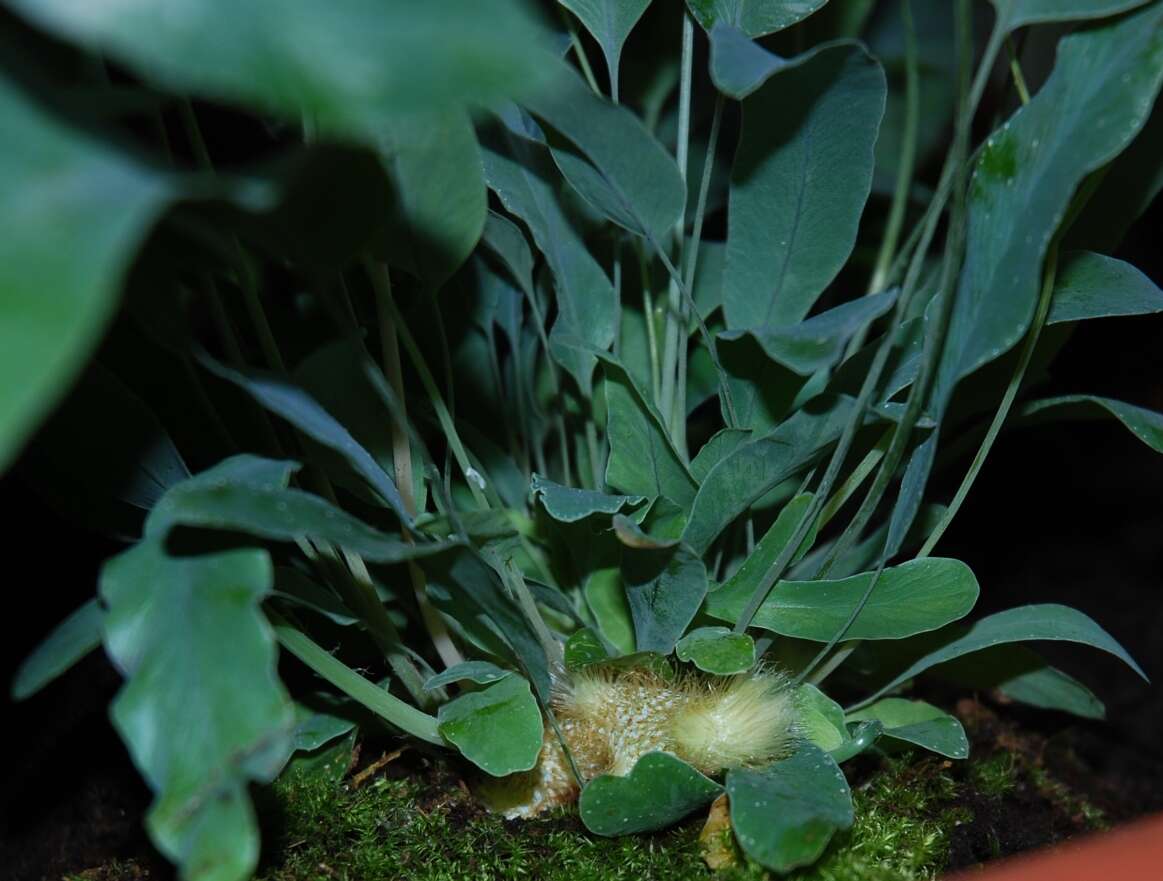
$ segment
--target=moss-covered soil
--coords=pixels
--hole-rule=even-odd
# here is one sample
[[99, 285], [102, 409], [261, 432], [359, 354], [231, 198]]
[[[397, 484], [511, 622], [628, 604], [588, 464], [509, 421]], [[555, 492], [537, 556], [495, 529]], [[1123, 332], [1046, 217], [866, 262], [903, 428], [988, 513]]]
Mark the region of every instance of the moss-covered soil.
[[[502, 879], [675, 881], [710, 877], [698, 838], [706, 815], [694, 817], [675, 829], [649, 836], [610, 840], [588, 834], [573, 813], [562, 811], [538, 821], [507, 821], [480, 808], [470, 793], [471, 776], [462, 767], [416, 751], [385, 753], [382, 745], [366, 743], [349, 770], [347, 754], [333, 752], [297, 768], [260, 796], [265, 848], [260, 877], [266, 881], [340, 881]], [[1031, 848], [1104, 826], [1104, 812], [1078, 789], [1047, 769], [1045, 740], [1006, 722], [982, 705], [967, 700], [957, 708], [974, 740], [974, 757], [962, 763], [913, 755], [861, 758], [847, 766], [856, 799], [856, 826], [836, 838], [819, 864], [792, 876], [803, 881], [909, 881], [936, 877], [939, 872]], [[129, 858], [66, 876], [77, 881], [148, 881], [169, 876], [162, 864], [150, 858]], [[736, 865], [715, 874], [722, 881], [766, 878], [762, 869], [738, 857]]]

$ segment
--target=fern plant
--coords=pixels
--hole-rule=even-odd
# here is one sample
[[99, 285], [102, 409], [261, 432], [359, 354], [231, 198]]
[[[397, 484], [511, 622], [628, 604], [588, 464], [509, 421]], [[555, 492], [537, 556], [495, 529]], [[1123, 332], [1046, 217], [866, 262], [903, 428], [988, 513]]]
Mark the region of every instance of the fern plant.
[[[957, 719], [910, 693], [918, 677], [936, 677], [1085, 717], [1102, 716], [1099, 698], [1021, 643], [1065, 639], [1135, 662], [1094, 620], [1062, 605], [1020, 606], [970, 622], [980, 586], [965, 563], [933, 555], [1004, 424], [1109, 414], [1163, 452], [1163, 415], [1092, 396], [1037, 398], [1038, 379], [1079, 320], [1163, 311], [1163, 292], [1109, 252], [1158, 190], [1163, 3], [1140, 0], [996, 0], [983, 4], [799, 0], [567, 0], [538, 10], [505, 2], [356, 0], [291, 8], [270, 2], [7, 0], [3, 49], [0, 238], [0, 457], [68, 511], [128, 545], [104, 565], [97, 594], [73, 613], [20, 668], [12, 692], [27, 697], [100, 645], [125, 678], [110, 715], [156, 798], [145, 821], [154, 843], [190, 880], [239, 881], [255, 870], [260, 842], [247, 787], [363, 724], [458, 753], [479, 769], [481, 797], [515, 817], [578, 800], [582, 821], [600, 836], [661, 829], [727, 794], [732, 832], [748, 857], [780, 873], [813, 862], [853, 814], [842, 763], [865, 750], [912, 746], [963, 759], [969, 746]], [[952, 499], [932, 498], [930, 475], [966, 469]], [[1057, 48], [1050, 64], [1014, 41]]]

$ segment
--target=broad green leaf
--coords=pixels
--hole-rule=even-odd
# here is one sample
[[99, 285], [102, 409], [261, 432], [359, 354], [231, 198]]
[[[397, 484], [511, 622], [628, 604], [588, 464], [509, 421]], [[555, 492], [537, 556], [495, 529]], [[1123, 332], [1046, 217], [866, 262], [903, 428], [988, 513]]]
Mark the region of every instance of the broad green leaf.
[[788, 368], [799, 375], [808, 376], [830, 367], [842, 358], [848, 340], [860, 329], [887, 312], [895, 301], [895, 292], [882, 292], [850, 301], [800, 322], [786, 325], [767, 326], [747, 331], [729, 331], [719, 336], [723, 339], [734, 340], [745, 334], [752, 336], [771, 360]]
[[463, 102], [488, 105], [541, 86], [553, 55], [543, 31], [518, 0], [448, 0], [436, 5], [417, 5], [406, 0], [351, 0], [306, 6], [292, 13], [278, 0], [259, 0], [227, 7], [213, 0], [126, 0], [78, 5], [74, 0], [14, 0], [10, 5], [35, 23], [59, 35], [105, 53], [166, 88], [268, 109], [297, 121], [303, 117], [326, 129], [377, 138], [381, 120], [406, 112], [425, 112]]
[[204, 355], [200, 361], [212, 373], [238, 386], [263, 407], [281, 417], [314, 441], [340, 454], [394, 512], [405, 526], [413, 524], [392, 478], [383, 467], [364, 447], [360, 445], [344, 426], [312, 397], [288, 379], [277, 375], [255, 371], [241, 372], [219, 363]]
[[800, 728], [805, 738], [825, 752], [832, 752], [850, 738], [845, 723], [843, 708], [812, 684], [804, 682], [796, 691], [796, 701], [800, 718]]
[[598, 43], [604, 55], [611, 83], [617, 83], [619, 78], [619, 65], [622, 48], [630, 33], [650, 4], [651, 0], [558, 0], [561, 4], [575, 14]]
[[751, 329], [794, 324], [803, 319], [849, 257], [871, 184], [874, 146], [885, 102], [885, 76], [878, 63], [859, 47], [840, 45], [824, 49], [803, 63], [779, 72], [743, 102], [743, 125], [731, 175], [723, 307], [729, 329]]
[[357, 709], [354, 701], [325, 692], [306, 695], [302, 702], [295, 702], [296, 723], [292, 737], [293, 750], [311, 752], [319, 749], [331, 741], [351, 731], [356, 725]]
[[497, 573], [476, 553], [467, 548], [454, 548], [441, 554], [419, 561], [428, 578], [428, 593], [434, 605], [457, 622], [466, 635], [491, 654], [510, 660], [528, 677], [541, 700], [549, 700], [550, 678], [547, 659], [542, 645], [515, 601], [504, 588]]
[[753, 640], [746, 634], [736, 634], [725, 627], [711, 626], [697, 628], [678, 641], [675, 648], [677, 657], [681, 660], [693, 663], [700, 670], [717, 675], [728, 676], [745, 672], [753, 667], [756, 661], [756, 648]]
[[1056, 604], [1024, 605], [991, 615], [968, 626], [950, 630], [948, 641], [916, 660], [863, 703], [867, 704], [898, 687], [908, 680], [935, 666], [978, 651], [1009, 643], [1044, 640], [1073, 642], [1091, 646], [1111, 654], [1120, 659], [1146, 681], [1146, 674], [1120, 644], [1088, 616], [1074, 609]]
[[652, 499], [664, 497], [683, 508], [689, 507], [695, 496], [698, 486], [675, 449], [658, 413], [624, 370], [607, 359], [604, 366], [606, 380], [604, 384], [608, 417], [607, 434], [611, 448], [604, 479], [609, 485], [624, 492]]
[[604, 271], [591, 254], [563, 210], [555, 183], [557, 175], [545, 146], [505, 131], [492, 131], [484, 141], [484, 160], [486, 179], [506, 209], [526, 223], [538, 248], [544, 255], [553, 277], [558, 312], [550, 333], [551, 354], [575, 379], [584, 396], [590, 397], [596, 356], [580, 346], [563, 345], [562, 340], [580, 340], [598, 349], [608, 348], [614, 340], [616, 303], [614, 289]]
[[625, 507], [639, 505], [646, 499], [640, 496], [612, 495], [595, 490], [579, 489], [563, 486], [535, 473], [532, 478], [530, 489], [533, 494], [540, 497], [541, 503], [553, 519], [563, 522], [575, 522], [596, 513], [605, 514], [616, 514]]
[[690, 471], [697, 482], [702, 483], [711, 469], [741, 445], [751, 439], [751, 430], [726, 428], [720, 430], [703, 445], [690, 463]]
[[883, 736], [919, 746], [950, 758], [965, 759], [969, 754], [969, 744], [961, 723], [954, 717], [923, 701], [898, 698], [884, 698], [869, 706], [848, 714], [847, 721], [877, 720], [884, 725]]
[[[274, 461], [243, 454], [227, 460], [172, 488], [155, 507], [146, 524], [146, 534], [162, 537], [174, 526], [181, 525], [243, 532], [260, 537], [284, 542], [310, 538], [343, 546], [373, 562], [392, 563], [439, 552], [450, 547], [448, 542], [409, 544], [400, 536], [380, 532], [319, 497], [302, 491], [285, 488], [290, 475], [298, 467], [296, 463]], [[280, 480], [273, 484], [260, 478], [262, 474], [281, 468]]]
[[1026, 404], [1019, 410], [1019, 416], [1024, 420], [1034, 423], [1053, 419], [1074, 418], [1088, 419], [1112, 416], [1117, 419], [1140, 440], [1156, 451], [1163, 453], [1163, 414], [1144, 408], [1107, 398], [1090, 395], [1069, 395], [1036, 400]]
[[804, 741], [791, 756], [762, 769], [733, 769], [728, 772], [726, 782], [732, 825], [737, 839], [747, 855], [765, 867], [783, 873], [815, 861], [823, 851], [835, 831], [851, 827], [854, 818], [850, 791], [843, 773], [829, 755], [814, 744]]
[[1163, 291], [1138, 269], [1124, 261], [1094, 253], [1084, 251], [1065, 254], [1060, 259], [1050, 309], [1046, 320], [1048, 324], [1104, 317], [1149, 314], [1163, 311]]
[[564, 650], [564, 660], [567, 670], [576, 670], [595, 663], [599, 663], [609, 659], [609, 655], [599, 636], [592, 630], [588, 628], [582, 628], [572, 634], [566, 642]]
[[1163, 6], [1154, 4], [1109, 24], [1076, 32], [1060, 40], [1055, 68], [1039, 92], [983, 144], [971, 181], [966, 255], [933, 396], [941, 410], [959, 379], [1009, 349], [1024, 335], [1034, 312], [1044, 255], [1081, 179], [1117, 155], [1133, 138], [1146, 119], [1163, 78], [1163, 41], [1159, 37]]
[[551, 87], [526, 100], [526, 105], [533, 114], [567, 140], [588, 160], [588, 166], [555, 157], [569, 180], [586, 200], [616, 223], [661, 245], [682, 215], [685, 202], [685, 188], [682, 177], [673, 159], [633, 113], [598, 96], [572, 70], [562, 69]]
[[5, 378], [0, 393], [0, 471], [13, 461], [38, 423], [51, 411], [94, 348], [116, 306], [121, 281], [134, 254], [168, 201], [177, 195], [174, 186], [159, 173], [136, 164], [89, 137], [69, 129], [35, 105], [6, 77], [0, 77], [0, 115], [5, 121], [5, 134], [0, 150], [0, 188], [4, 193], [0, 222], [5, 232], [0, 238], [0, 374]]
[[180, 865], [183, 878], [201, 881], [243, 881], [257, 866], [259, 845], [257, 824], [247, 789], [250, 782], [268, 782], [283, 767], [291, 750], [295, 718], [292, 704], [276, 674], [276, 651], [272, 630], [258, 607], [272, 585], [271, 563], [266, 551], [250, 549], [179, 558], [167, 556], [160, 541], [147, 540], [107, 562], [102, 573], [99, 593], [108, 610], [103, 626], [106, 651], [128, 680], [112, 703], [112, 720], [156, 798], [145, 821], [157, 849]]
[[101, 644], [103, 612], [96, 599], [91, 599], [72, 612], [21, 662], [12, 681], [10, 693], [13, 700], [23, 700], [35, 694], [69, 669]]
[[428, 679], [424, 684], [425, 690], [434, 690], [450, 684], [467, 680], [482, 685], [487, 685], [512, 675], [512, 671], [504, 669], [490, 662], [477, 660], [470, 660], [459, 663]]
[[442, 705], [438, 711], [439, 732], [468, 759], [487, 773], [496, 777], [531, 769], [536, 765], [543, 744], [543, 726], [540, 708], [530, 689], [529, 682], [520, 676], [508, 676], [485, 687], [479, 691], [465, 693]]
[[[735, 337], [730, 332], [719, 334], [717, 352], [733, 405], [736, 427], [754, 432], [754, 436], [765, 434], [779, 425], [792, 411], [808, 380], [769, 356], [755, 336], [747, 332]], [[720, 399], [720, 408], [725, 422], [730, 415], [724, 403]], [[711, 376], [711, 394], [717, 391], [717, 377]]]
[[1072, 677], [1049, 665], [1035, 652], [1023, 645], [1005, 644], [973, 653], [932, 668], [931, 673], [964, 687], [980, 690], [997, 689], [1013, 700], [1040, 708], [1064, 711], [1085, 718], [1102, 719], [1105, 715], [1104, 705], [1087, 687]]
[[619, 568], [607, 568], [593, 572], [586, 580], [583, 591], [587, 606], [594, 618], [602, 635], [623, 655], [634, 653], [635, 645], [633, 621]]
[[[847, 639], [897, 639], [936, 629], [964, 617], [973, 607], [980, 591], [972, 571], [962, 562], [946, 558], [923, 558], [884, 569], [865, 605], [846, 632]], [[828, 642], [846, 622], [867, 589], [874, 573], [867, 572], [835, 581], [782, 581], [776, 584], [755, 616], [752, 625], [780, 634], [820, 642]], [[734, 622], [750, 598], [752, 592], [733, 585], [731, 590], [721, 588], [708, 594], [704, 610], [710, 617]]]
[[722, 792], [722, 787], [670, 753], [652, 751], [639, 758], [631, 772], [625, 777], [602, 774], [590, 781], [582, 791], [579, 800], [579, 813], [587, 829], [596, 834], [611, 837], [658, 830], [669, 826], [707, 804]]
[[468, 112], [460, 108], [451, 108], [442, 112], [384, 118], [376, 145], [394, 182], [394, 208], [385, 243], [394, 265], [402, 266], [437, 289], [467, 258], [481, 236], [486, 221], [487, 193], [480, 150]]
[[[614, 533], [620, 543], [627, 548], [636, 549], [658, 550], [672, 548], [679, 544], [677, 534], [681, 533], [682, 526], [685, 521], [680, 513], [666, 522], [667, 534], [675, 537], [666, 537], [649, 533], [628, 517], [619, 514], [614, 516], [611, 522]], [[660, 502], [665, 503], [666, 499], [659, 499], [650, 510], [651, 514]]]
[[668, 654], [685, 631], [702, 603], [708, 587], [706, 568], [699, 556], [683, 545], [671, 548], [640, 550], [627, 548], [623, 551], [622, 576], [634, 626], [637, 650]]
[[699, 489], [682, 539], [698, 553], [705, 553], [723, 529], [771, 489], [806, 465], [839, 436], [850, 414], [851, 401], [845, 398], [820, 399], [811, 407], [799, 411], [767, 435], [739, 446], [710, 470]]
[[1011, 31], [1023, 26], [1040, 23], [1073, 21], [1110, 16], [1144, 5], [1150, 0], [990, 0], [997, 12], [1000, 25], [1005, 31]]
[[749, 37], [760, 37], [786, 28], [807, 17], [825, 4], [828, 0], [686, 0], [690, 13], [703, 28], [710, 31], [718, 22], [741, 29]]

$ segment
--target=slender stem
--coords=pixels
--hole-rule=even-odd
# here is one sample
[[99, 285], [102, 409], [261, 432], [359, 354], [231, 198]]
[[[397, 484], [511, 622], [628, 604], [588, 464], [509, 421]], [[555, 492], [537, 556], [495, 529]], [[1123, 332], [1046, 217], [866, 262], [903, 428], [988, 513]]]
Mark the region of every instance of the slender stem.
[[1006, 36], [1006, 45], [1012, 79], [1021, 102], [1024, 106], [1030, 102], [1030, 95], [1020, 64], [1019, 58], [1012, 37]]
[[[885, 231], [868, 288], [870, 294], [883, 290], [894, 257], [908, 202], [909, 193], [912, 183], [916, 152], [919, 114], [919, 65], [916, 35], [911, 8], [911, 0], [901, 0], [901, 11], [905, 37], [906, 80], [904, 125], [896, 184]], [[850, 353], [859, 349], [868, 328], [862, 328], [849, 349]]]
[[918, 553], [917, 558], [927, 557], [941, 538], [960, 509], [1005, 422], [1019, 391], [1046, 319], [1052, 299], [1057, 267], [1057, 241], [1052, 246], [1047, 257], [1045, 274], [1033, 322], [1028, 333], [1016, 367], [997, 410], [970, 466], [948, 507]]
[[[392, 425], [393, 462], [396, 480], [406, 512], [415, 519], [417, 511], [413, 490], [413, 472], [411, 448], [407, 426], [407, 401], [403, 386], [403, 377], [397, 336], [390, 309], [386, 305], [381, 290], [376, 289], [376, 299], [385, 374], [398, 402], [398, 412], [393, 414]], [[439, 656], [446, 667], [450, 667], [464, 660], [454, 643], [445, 622], [438, 611], [433, 607], [427, 595], [425, 574], [414, 560], [408, 560], [408, 569], [414, 597], [424, 625]], [[390, 274], [384, 269], [384, 282], [390, 297]], [[406, 543], [415, 543], [411, 531], [404, 529]]]
[[566, 26], [571, 38], [571, 48], [577, 60], [584, 77], [595, 94], [601, 95], [601, 91], [595, 77], [578, 32], [573, 20], [565, 10], [559, 6], [559, 13]]
[[652, 282], [647, 261], [642, 249], [638, 249], [644, 312], [646, 321], [647, 338], [651, 372], [651, 388], [655, 406], [661, 411], [660, 372], [660, 365], [653, 296], [651, 288]]
[[483, 490], [484, 478], [472, 465], [447, 407], [428, 366], [419, 348], [402, 318], [393, 299], [390, 282], [387, 278], [387, 270], [382, 264], [368, 260], [366, 266], [377, 296], [389, 315], [432, 404], [451, 451], [475, 501], [481, 509], [488, 509], [489, 505]]
[[599, 491], [603, 489], [603, 478], [595, 423], [592, 418], [587, 417], [585, 424], [585, 435], [588, 455], [590, 459], [593, 487]]
[[889, 429], [882, 436], [825, 504], [820, 509], [818, 529], [823, 529], [850, 498], [882, 459], [892, 437], [893, 430]]
[[560, 666], [563, 660], [563, 649], [560, 641], [554, 637], [539, 610], [522, 574], [510, 559], [501, 568], [501, 574], [507, 586], [517, 601], [542, 646], [552, 669]]
[[[661, 385], [661, 416], [677, 446], [674, 428], [675, 410], [681, 408], [685, 419], [685, 409], [677, 399], [677, 378], [680, 338], [685, 342], [686, 334], [680, 331], [682, 319], [682, 299], [677, 281], [673, 277], [668, 286], [668, 305], [665, 325]], [[689, 151], [692, 72], [693, 62], [693, 23], [684, 6], [682, 32], [677, 133], [675, 153], [677, 165], [684, 185], [684, 208], [676, 222], [674, 233], [677, 253], [681, 255], [685, 222], [685, 189]]]

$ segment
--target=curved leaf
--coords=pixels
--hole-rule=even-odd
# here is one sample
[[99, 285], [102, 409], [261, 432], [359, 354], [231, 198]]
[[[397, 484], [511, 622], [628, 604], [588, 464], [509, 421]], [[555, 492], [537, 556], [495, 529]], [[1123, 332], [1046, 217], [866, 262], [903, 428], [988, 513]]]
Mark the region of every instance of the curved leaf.
[[10, 694], [13, 700], [23, 700], [35, 694], [82, 659], [101, 644], [103, 612], [96, 599], [91, 599], [70, 614], [21, 662], [12, 681]]
[[[964, 617], [973, 608], [979, 593], [978, 583], [971, 570], [961, 561], [945, 558], [923, 558], [884, 569], [866, 603], [847, 631], [847, 639], [897, 639], [936, 629]], [[828, 642], [846, 622], [865, 592], [874, 573], [868, 572], [835, 581], [778, 582], [753, 618], [752, 625], [787, 636], [821, 642]], [[713, 618], [734, 622], [752, 595], [748, 584], [715, 590], [707, 595], [704, 611]]]
[[1025, 404], [1019, 411], [1019, 416], [1031, 422], [1065, 418], [1100, 418], [1104, 416], [1114, 416], [1139, 439], [1154, 450], [1163, 453], [1163, 414], [1144, 408], [1107, 398], [1090, 395], [1069, 395], [1038, 400]]
[[530, 489], [535, 496], [539, 496], [542, 504], [551, 517], [561, 522], [575, 522], [597, 513], [612, 515], [621, 511], [624, 507], [641, 504], [646, 499], [640, 496], [612, 495], [595, 490], [579, 489], [563, 486], [535, 473], [532, 478]]
[[825, 752], [831, 752], [839, 748], [849, 737], [842, 707], [814, 685], [805, 682], [796, 690], [796, 702], [800, 718], [800, 729], [808, 740]]
[[898, 698], [884, 698], [867, 707], [848, 714], [847, 721], [877, 720], [885, 726], [882, 736], [918, 746], [953, 759], [966, 759], [969, 754], [969, 743], [961, 723], [954, 717], [923, 701]]
[[1150, 314], [1163, 311], [1163, 291], [1137, 268], [1121, 260], [1085, 251], [1064, 254], [1060, 257], [1050, 309], [1046, 319], [1047, 324], [1104, 317]]
[[829, 755], [810, 742], [802, 742], [791, 756], [762, 769], [731, 769], [726, 780], [732, 824], [736, 837], [746, 854], [767, 868], [782, 872], [814, 862], [824, 850], [835, 831], [850, 827], [854, 819], [850, 790], [843, 773]]
[[1110, 16], [1144, 5], [1150, 0], [991, 0], [997, 11], [999, 21], [1004, 30], [1011, 31], [1023, 26], [1040, 23], [1073, 21]]
[[619, 76], [619, 64], [622, 48], [630, 33], [650, 4], [651, 0], [557, 0], [564, 6], [574, 13], [599, 44], [605, 57], [611, 82], [616, 83]]
[[100, 337], [115, 306], [121, 279], [136, 249], [168, 201], [178, 194], [162, 175], [131, 162], [88, 137], [65, 127], [28, 101], [6, 77], [0, 76], [0, 115], [5, 121], [5, 136], [0, 144], [0, 188], [4, 193], [0, 219], [0, 327], [0, 465], [0, 471], [12, 462], [37, 424], [55, 405]]
[[706, 568], [699, 556], [683, 545], [671, 548], [638, 550], [626, 547], [623, 552], [622, 575], [634, 627], [637, 650], [669, 654], [685, 631], [702, 603], [708, 587]]
[[669, 826], [711, 801], [722, 792], [722, 787], [670, 753], [652, 752], [640, 757], [628, 776], [599, 775], [587, 784], [579, 797], [579, 810], [583, 823], [591, 832], [609, 837], [657, 830]]
[[861, 48], [843, 44], [821, 50], [805, 62], [779, 72], [743, 102], [743, 125], [731, 175], [723, 307], [729, 329], [746, 329], [793, 324], [801, 321], [850, 255], [872, 180], [874, 146], [885, 104], [886, 82], [881, 66]]
[[730, 25], [740, 29], [750, 37], [760, 37], [788, 27], [807, 17], [825, 4], [828, 0], [687, 0], [687, 6], [692, 16], [705, 29], [709, 31], [718, 23]]
[[948, 641], [915, 661], [860, 705], [866, 705], [934, 666], [982, 650], [1009, 643], [1043, 640], [1076, 642], [1102, 650], [1120, 659], [1147, 682], [1146, 674], [1120, 644], [1088, 616], [1074, 609], [1056, 604], [1042, 604], [1018, 607], [988, 616], [967, 627], [951, 630]]

